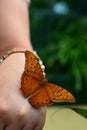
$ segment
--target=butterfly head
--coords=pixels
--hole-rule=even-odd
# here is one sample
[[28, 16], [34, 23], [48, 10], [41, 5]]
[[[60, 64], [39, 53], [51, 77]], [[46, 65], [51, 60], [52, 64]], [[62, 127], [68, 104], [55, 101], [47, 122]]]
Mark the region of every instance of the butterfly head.
[[45, 86], [47, 84], [48, 80], [47, 78], [44, 78], [40, 83], [41, 86]]

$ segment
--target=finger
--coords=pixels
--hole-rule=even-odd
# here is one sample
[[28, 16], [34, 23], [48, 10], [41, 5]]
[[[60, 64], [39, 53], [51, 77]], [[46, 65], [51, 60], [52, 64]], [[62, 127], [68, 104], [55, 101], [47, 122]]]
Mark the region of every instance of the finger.
[[[11, 122], [11, 118], [9, 118], [9, 108], [8, 107], [7, 104], [4, 103], [0, 106], [0, 125], [3, 124], [4, 125], [4, 124], [9, 124]], [[0, 129], [0, 130], [2, 130]], [[1, 126], [0, 126], [1, 127]]]
[[44, 122], [42, 123], [40, 123], [33, 128], [32, 130], [42, 130], [44, 126]]
[[6, 120], [5, 116], [7, 116], [7, 110], [4, 104], [0, 107], [0, 130], [4, 130], [6, 125], [4, 124], [6, 124]]
[[16, 124], [12, 124], [7, 126], [2, 130], [20, 130], [20, 129]]
[[3, 130], [4, 126], [1, 122], [0, 125], [0, 130]]
[[45, 122], [46, 114], [46, 108], [43, 108], [42, 106], [41, 111], [41, 115], [39, 121], [36, 126], [35, 126], [33, 130], [42, 130], [44, 126]]
[[32, 126], [26, 126], [20, 129], [21, 130], [34, 130], [34, 127]]

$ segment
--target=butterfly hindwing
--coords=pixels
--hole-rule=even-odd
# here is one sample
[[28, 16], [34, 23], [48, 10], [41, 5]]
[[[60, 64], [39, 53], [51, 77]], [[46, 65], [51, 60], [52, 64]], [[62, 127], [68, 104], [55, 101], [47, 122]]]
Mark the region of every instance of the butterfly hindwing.
[[53, 102], [75, 102], [75, 98], [74, 97], [70, 92], [63, 88], [57, 85], [49, 83], [48, 82], [46, 86], [45, 86], [48, 94], [50, 98]]
[[34, 93], [30, 96], [29, 100], [30, 104], [31, 104], [35, 107], [37, 107], [49, 105], [53, 104], [53, 103], [50, 99], [48, 94], [45, 88], [46, 87], [40, 87], [40, 89], [39, 89]]

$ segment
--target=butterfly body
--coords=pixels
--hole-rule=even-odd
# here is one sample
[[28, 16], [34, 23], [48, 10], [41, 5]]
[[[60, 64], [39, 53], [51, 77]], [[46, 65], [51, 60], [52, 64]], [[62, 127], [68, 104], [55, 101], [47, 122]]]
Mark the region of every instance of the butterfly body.
[[40, 64], [39, 65], [39, 61], [37, 57], [30, 52], [28, 51], [26, 51], [25, 54], [25, 59], [26, 57], [25, 64], [25, 69], [22, 75], [21, 82], [21, 89], [23, 93], [23, 94], [25, 97], [29, 97], [29, 99], [28, 99], [32, 106], [33, 105], [34, 107], [47, 106], [45, 105], [50, 105], [56, 102], [74, 102], [75, 100], [74, 96], [68, 91], [65, 89], [59, 86], [48, 82], [48, 79], [44, 77], [43, 72], [43, 71]]

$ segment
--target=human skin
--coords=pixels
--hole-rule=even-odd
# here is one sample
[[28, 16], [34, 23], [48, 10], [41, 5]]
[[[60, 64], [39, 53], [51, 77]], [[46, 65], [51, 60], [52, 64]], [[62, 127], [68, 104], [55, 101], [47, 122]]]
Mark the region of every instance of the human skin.
[[[21, 76], [24, 70], [25, 61], [25, 57], [23, 53], [15, 53], [6, 58], [7, 59], [3, 61], [5, 62], [0, 63], [0, 130], [42, 130], [42, 129], [44, 125], [46, 115], [46, 111], [45, 107], [35, 108], [25, 99], [20, 90], [21, 84], [20, 85], [21, 80]], [[7, 51], [11, 49], [15, 48], [18, 50], [27, 50], [32, 51], [33, 49], [30, 39], [29, 21], [28, 12], [28, 6], [27, 2], [24, 1], [26, 0], [0, 0], [0, 57]]]

